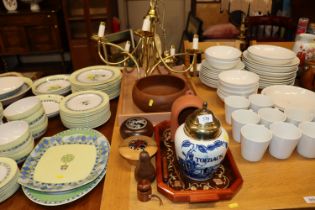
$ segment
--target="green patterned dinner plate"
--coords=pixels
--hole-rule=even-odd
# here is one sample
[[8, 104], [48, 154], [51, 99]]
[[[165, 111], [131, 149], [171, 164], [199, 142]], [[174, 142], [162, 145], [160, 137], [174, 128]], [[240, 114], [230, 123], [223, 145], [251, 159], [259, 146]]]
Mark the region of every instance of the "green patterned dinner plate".
[[103, 65], [98, 65], [96, 66], [91, 66], [80, 69], [71, 74], [70, 78], [70, 82], [75, 85], [84, 86], [90, 86], [101, 85], [114, 81], [119, 80], [122, 76], [122, 74], [119, 67], [115, 67]]
[[65, 191], [77, 188], [95, 180], [102, 172], [106, 168], [110, 147], [109, 143], [105, 136], [95, 130], [86, 128], [77, 128], [64, 131], [53, 136], [42, 139], [33, 150], [26, 160], [22, 167], [18, 182], [25, 187], [39, 191], [46, 192], [56, 192]]
[[85, 185], [79, 187], [72, 190], [60, 192], [50, 193], [34, 190], [23, 186], [22, 189], [26, 196], [31, 200], [36, 203], [47, 206], [55, 206], [69, 203], [74, 201], [82, 197], [88, 193], [96, 187], [105, 175], [106, 171], [106, 169], [102, 171], [102, 172], [96, 179], [89, 183]]

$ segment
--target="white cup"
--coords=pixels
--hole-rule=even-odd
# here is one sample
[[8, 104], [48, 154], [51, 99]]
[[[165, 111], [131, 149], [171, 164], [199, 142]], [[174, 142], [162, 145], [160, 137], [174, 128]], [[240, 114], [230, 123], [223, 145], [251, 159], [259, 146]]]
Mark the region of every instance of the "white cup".
[[249, 100], [246, 97], [242, 96], [236, 96], [232, 95], [232, 96], [225, 97], [224, 101], [225, 105], [225, 120], [227, 123], [227, 124], [231, 125], [231, 115], [233, 111], [240, 109], [248, 109], [250, 104]]
[[250, 103], [250, 109], [251, 109], [256, 112], [258, 112], [259, 109], [269, 107], [273, 107], [274, 103], [271, 97], [266, 95], [260, 94], [254, 94], [250, 95], [248, 99], [249, 99]]
[[271, 142], [269, 146], [269, 150], [270, 154], [276, 158], [281, 159], [285, 159], [289, 158], [299, 141], [302, 136], [302, 134], [299, 128], [298, 128], [293, 124], [285, 122], [274, 122], [270, 125], [270, 129], [273, 135]]
[[284, 110], [285, 115], [287, 116], [287, 120], [285, 121], [295, 124], [297, 127], [301, 122], [306, 121], [312, 121], [314, 117], [313, 113], [307, 110], [299, 108], [288, 108]]
[[247, 124], [258, 124], [260, 120], [260, 118], [258, 115], [258, 114], [251, 110], [240, 109], [233, 112], [232, 113], [232, 135], [235, 141], [240, 143], [240, 132], [242, 127]]
[[315, 158], [315, 122], [304, 122], [300, 123], [299, 127], [302, 133], [302, 136], [298, 144], [297, 148], [297, 152], [302, 156], [308, 158]]
[[286, 119], [286, 115], [282, 112], [276, 108], [272, 108], [268, 107], [266, 108], [262, 108], [258, 110], [258, 114], [260, 117], [261, 118], [260, 123], [261, 124], [265, 125], [268, 129], [271, 123], [280, 121], [284, 122]]
[[241, 129], [241, 153], [243, 158], [249, 161], [255, 162], [261, 160], [272, 138], [272, 132], [263, 125], [251, 124], [245, 124]]

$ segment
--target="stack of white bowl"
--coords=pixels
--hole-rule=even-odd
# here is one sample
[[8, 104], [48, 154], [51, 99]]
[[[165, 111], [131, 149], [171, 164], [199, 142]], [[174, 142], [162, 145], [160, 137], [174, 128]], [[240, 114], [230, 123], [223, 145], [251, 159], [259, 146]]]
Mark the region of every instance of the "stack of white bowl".
[[205, 51], [205, 58], [206, 58], [202, 63], [201, 69], [199, 75], [200, 81], [204, 84], [210, 87], [217, 88], [218, 84], [217, 82], [218, 78], [218, 74], [222, 72], [223, 71], [232, 70], [240, 70], [244, 69], [244, 65], [240, 60], [241, 55], [241, 51], [238, 49], [233, 47], [227, 46], [214, 46], [207, 48]]
[[19, 170], [16, 162], [13, 160], [9, 158], [4, 157], [0, 157], [0, 203], [12, 196], [18, 189], [20, 185], [17, 181], [19, 176]]
[[34, 95], [49, 94], [66, 95], [71, 91], [71, 87], [69, 79], [70, 76], [65, 74], [62, 74], [58, 75], [54, 75], [41, 78], [35, 81], [32, 87], [32, 91]]
[[25, 160], [34, 147], [34, 140], [29, 129], [29, 126], [27, 122], [19, 120], [20, 121], [13, 121], [5, 123], [0, 125], [0, 156], [4, 157], [8, 157], [13, 159], [17, 162], [19, 163]]
[[257, 73], [260, 77], [260, 82], [259, 87], [262, 88], [267, 87], [271, 85], [292, 85], [294, 84], [299, 63], [300, 62], [295, 53], [291, 50], [282, 47], [270, 45], [253, 45], [248, 48], [243, 54], [243, 61], [246, 66], [245, 68], [249, 71]]
[[66, 97], [61, 101], [60, 106], [60, 114], [61, 120], [64, 126], [68, 128], [95, 128], [107, 122], [111, 115], [110, 109], [109, 98], [107, 94], [101, 91], [95, 91], [92, 90], [88, 91], [82, 91], [74, 93]]
[[231, 95], [243, 96], [247, 97], [252, 94], [257, 93], [259, 84], [259, 76], [256, 74], [252, 72], [240, 70], [228, 70], [230, 71], [225, 71], [219, 74], [218, 77], [218, 86], [217, 93], [220, 98], [224, 101], [224, 98]]
[[91, 66], [78, 70], [71, 74], [70, 79], [72, 92], [82, 91], [89, 90], [98, 90], [102, 91], [108, 95], [110, 99], [116, 98], [120, 93], [120, 86], [122, 75], [121, 70], [120, 72], [120, 67], [107, 66], [103, 65], [99, 65], [97, 66]]
[[48, 124], [48, 119], [46, 115], [42, 104], [40, 100], [35, 96], [30, 96], [32, 97], [27, 97], [19, 100], [13, 103], [6, 108], [3, 113], [7, 121], [22, 120], [23, 120], [29, 123], [31, 133], [34, 139], [41, 137], [46, 132]]

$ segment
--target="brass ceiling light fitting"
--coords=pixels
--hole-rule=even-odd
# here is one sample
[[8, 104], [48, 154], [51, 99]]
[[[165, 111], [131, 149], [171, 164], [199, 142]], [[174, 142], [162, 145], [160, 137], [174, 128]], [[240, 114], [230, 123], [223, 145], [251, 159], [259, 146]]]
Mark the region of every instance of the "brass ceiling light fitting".
[[[92, 36], [93, 40], [97, 41], [98, 49], [98, 54], [103, 63], [110, 65], [125, 65], [125, 70], [130, 71], [127, 67], [127, 61], [131, 60], [135, 65], [137, 70], [138, 78], [144, 77], [152, 74], [156, 69], [158, 72], [161, 65], [169, 72], [180, 73], [191, 71], [196, 72], [197, 70], [196, 66], [198, 50], [188, 50], [183, 53], [176, 53], [173, 45], [170, 50], [165, 50], [162, 54], [162, 47], [165, 43], [161, 43], [161, 40], [156, 30], [158, 25], [165, 36], [164, 19], [164, 14], [163, 12], [162, 22], [160, 19], [158, 2], [161, 0], [150, 0], [150, 7], [144, 19], [142, 29], [135, 30], [134, 33], [140, 38], [135, 48], [131, 52], [116, 44], [109, 42], [104, 35], [105, 31], [105, 23], [101, 22], [98, 33]], [[106, 46], [117, 48], [121, 53], [125, 55], [121, 61], [115, 62], [110, 62], [107, 55]], [[181, 56], [192, 56], [193, 58], [190, 64], [181, 68], [174, 68], [177, 59], [175, 58]]]

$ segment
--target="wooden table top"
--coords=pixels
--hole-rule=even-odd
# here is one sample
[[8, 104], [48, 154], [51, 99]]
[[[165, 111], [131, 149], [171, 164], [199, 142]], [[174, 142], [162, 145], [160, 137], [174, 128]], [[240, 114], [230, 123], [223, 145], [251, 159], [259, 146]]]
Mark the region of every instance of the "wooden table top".
[[[34, 210], [53, 209], [64, 210], [68, 209], [83, 210], [95, 210], [100, 209], [104, 179], [93, 189], [93, 190], [83, 197], [71, 203], [65, 205], [53, 207], [49, 207], [40, 205], [33, 202], [26, 197], [23, 192], [21, 188], [11, 197], [5, 201], [0, 204], [0, 210]], [[111, 140], [118, 102], [118, 98], [110, 101], [111, 116], [110, 120], [101, 126], [96, 129], [106, 136], [109, 141]], [[51, 136], [56, 134], [67, 129], [62, 124], [59, 116], [49, 119], [48, 129], [44, 136]], [[39, 140], [35, 140], [36, 144]]]
[[[188, 203], [174, 203], [156, 191], [156, 183], [152, 184], [153, 192], [163, 199], [163, 205], [159, 206], [158, 200], [154, 199], [148, 202], [141, 202], [137, 200], [136, 182], [134, 176], [134, 167], [119, 155], [118, 148], [122, 140], [119, 134], [119, 127], [116, 119], [112, 138], [111, 151], [106, 178], [104, 185], [101, 206], [101, 210], [144, 210], [165, 209], [169, 210], [186, 209], [207, 209], [216, 208], [221, 210], [234, 208], [239, 209], [274, 209], [297, 208], [307, 207], [315, 209], [315, 203], [311, 204], [305, 203], [304, 196], [315, 196], [315, 173], [314, 160], [301, 157], [295, 152], [288, 160], [279, 160], [266, 153], [260, 162], [252, 163], [245, 160], [241, 157], [240, 150], [240, 144], [234, 141], [231, 134], [231, 127], [225, 123], [224, 116], [224, 104], [216, 94], [215, 90], [205, 86], [200, 82], [198, 78], [191, 79], [195, 85], [197, 94], [204, 100], [208, 101], [208, 106], [220, 120], [230, 136], [230, 148], [239, 170], [242, 176], [244, 181], [239, 191], [231, 200], [203, 203], [192, 204]], [[120, 101], [118, 106], [122, 105]]]

